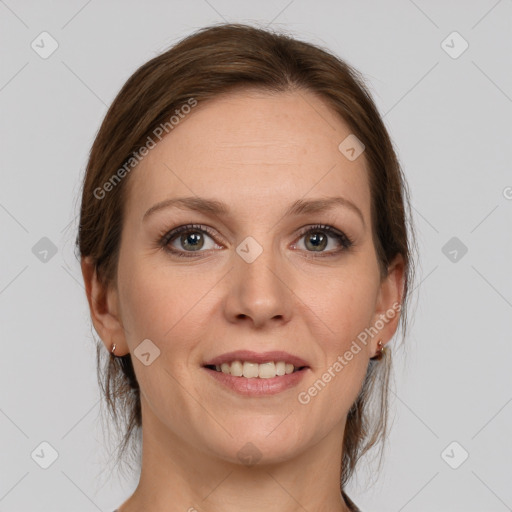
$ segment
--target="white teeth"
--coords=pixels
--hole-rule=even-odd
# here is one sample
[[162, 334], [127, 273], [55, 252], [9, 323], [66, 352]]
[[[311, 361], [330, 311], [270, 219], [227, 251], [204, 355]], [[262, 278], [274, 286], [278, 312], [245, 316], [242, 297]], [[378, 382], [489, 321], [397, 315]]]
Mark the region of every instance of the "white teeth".
[[[243, 364], [239, 361], [235, 361], [231, 363], [230, 371], [231, 369], [231, 375], [239, 377], [243, 377]], [[229, 369], [228, 372], [226, 373], [229, 373]]]
[[224, 363], [215, 366], [215, 369], [224, 373], [239, 377], [252, 378], [261, 378], [266, 379], [293, 373], [296, 370], [293, 364], [282, 361], [276, 362], [269, 362], [261, 364], [249, 362], [242, 362], [237, 360], [230, 363]]
[[243, 362], [243, 376], [247, 378], [253, 378], [258, 377], [258, 366], [260, 366], [256, 363]]
[[272, 378], [276, 376], [277, 375], [276, 370], [276, 366], [274, 362], [267, 362], [269, 363], [260, 364], [258, 368], [258, 374], [259, 378]]

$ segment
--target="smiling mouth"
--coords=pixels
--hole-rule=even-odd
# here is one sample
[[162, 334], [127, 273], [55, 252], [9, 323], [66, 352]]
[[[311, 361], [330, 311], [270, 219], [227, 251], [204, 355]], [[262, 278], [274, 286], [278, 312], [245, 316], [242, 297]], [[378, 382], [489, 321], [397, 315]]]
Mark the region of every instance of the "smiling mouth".
[[253, 378], [268, 379], [291, 374], [301, 371], [308, 368], [308, 366], [295, 367], [293, 364], [282, 361], [273, 362], [272, 361], [261, 364], [245, 361], [236, 360], [230, 363], [223, 363], [220, 365], [205, 365], [205, 368], [218, 372], [233, 376], [234, 377]]

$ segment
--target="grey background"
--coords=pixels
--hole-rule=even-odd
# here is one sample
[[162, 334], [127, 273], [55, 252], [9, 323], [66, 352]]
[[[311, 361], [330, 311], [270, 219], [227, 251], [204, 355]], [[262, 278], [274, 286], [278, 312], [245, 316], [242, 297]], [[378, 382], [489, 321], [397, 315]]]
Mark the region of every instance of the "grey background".
[[[416, 305], [406, 355], [395, 353], [395, 382], [392, 400], [394, 422], [381, 474], [366, 458], [347, 492], [364, 512], [478, 511], [497, 512], [512, 510], [512, 388], [511, 383], [512, 233], [511, 113], [512, 109], [512, 1], [332, 1], [280, 0], [253, 2], [228, 0], [156, 1], [28, 1], [0, 0], [1, 69], [0, 74], [1, 186], [0, 190], [1, 254], [0, 287], [1, 370], [0, 375], [0, 511], [111, 511], [132, 493], [138, 478], [123, 481], [108, 474], [99, 417], [99, 402], [91, 328], [79, 265], [73, 253], [80, 182], [94, 135], [116, 93], [138, 66], [197, 28], [223, 20], [256, 23], [284, 28], [300, 38], [325, 45], [364, 74], [393, 139], [410, 186], [421, 256], [416, 285]], [[44, 440], [54, 447], [59, 457], [48, 469], [42, 469], [30, 455]], [[441, 43], [456, 30], [470, 45], [457, 59], [447, 54]], [[30, 46], [46, 30], [60, 46], [45, 60]], [[45, 236], [55, 245], [56, 254], [43, 255]], [[455, 470], [445, 462], [459, 463], [464, 449], [470, 456]], [[462, 45], [451, 37], [446, 43], [457, 53]], [[460, 247], [445, 246], [455, 236]], [[461, 446], [444, 451], [454, 440]], [[458, 260], [448, 253], [456, 247]], [[468, 248], [463, 257], [460, 243]]]

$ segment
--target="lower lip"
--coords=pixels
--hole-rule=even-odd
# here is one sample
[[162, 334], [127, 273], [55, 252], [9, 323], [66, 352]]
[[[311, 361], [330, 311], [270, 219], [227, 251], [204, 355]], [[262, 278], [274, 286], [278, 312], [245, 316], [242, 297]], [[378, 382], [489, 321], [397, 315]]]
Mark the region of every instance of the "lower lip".
[[237, 377], [204, 367], [202, 368], [207, 371], [209, 375], [228, 388], [242, 395], [249, 396], [265, 396], [277, 394], [291, 388], [295, 387], [304, 377], [309, 368], [297, 371], [293, 373], [266, 379], [260, 378], [255, 378]]

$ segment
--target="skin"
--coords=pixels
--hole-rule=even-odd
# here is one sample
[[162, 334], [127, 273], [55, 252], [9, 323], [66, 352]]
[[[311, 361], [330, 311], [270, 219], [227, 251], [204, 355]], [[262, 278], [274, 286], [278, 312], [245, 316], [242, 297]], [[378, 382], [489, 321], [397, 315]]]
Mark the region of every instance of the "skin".
[[[106, 289], [99, 284], [90, 261], [84, 257], [82, 267], [93, 324], [109, 351], [115, 342], [117, 355], [131, 354], [144, 339], [151, 339], [161, 353], [148, 367], [132, 356], [141, 391], [143, 426], [143, 456], [140, 482], [134, 494], [118, 509], [122, 512], [179, 510], [184, 511], [348, 511], [339, 490], [342, 442], [347, 414], [362, 386], [370, 357], [377, 354], [379, 338], [385, 344], [396, 331], [399, 314], [389, 321], [308, 404], [300, 404], [297, 394], [310, 388], [362, 332], [402, 299], [404, 266], [400, 255], [391, 263], [387, 277], [381, 281], [371, 230], [370, 191], [364, 154], [350, 162], [337, 147], [352, 131], [319, 97], [305, 91], [274, 94], [247, 90], [215, 98], [198, 106], [156, 146], [130, 174], [116, 285]], [[295, 388], [268, 397], [244, 397], [222, 387], [200, 366], [208, 359], [236, 349], [288, 351], [305, 359], [310, 367], [302, 382]], [[224, 217], [174, 208], [162, 209], [143, 220], [144, 213], [159, 201], [180, 196], [201, 196], [226, 202], [231, 212]], [[174, 249], [192, 255], [188, 259], [170, 255], [158, 243], [161, 234], [190, 223], [212, 227], [216, 240], [204, 233], [204, 245], [198, 252], [183, 246], [178, 235], [171, 244]], [[283, 212], [294, 200], [335, 196], [346, 197], [360, 209], [365, 223], [347, 207], [337, 206], [331, 211], [283, 218]], [[354, 245], [346, 250], [327, 232], [329, 245], [319, 250], [333, 255], [323, 258], [309, 242], [312, 234], [299, 236], [301, 228], [326, 223], [354, 239]], [[249, 235], [264, 249], [252, 264], [241, 258], [235, 249]], [[255, 466], [245, 465], [236, 455], [248, 441], [255, 445], [262, 457]]]

